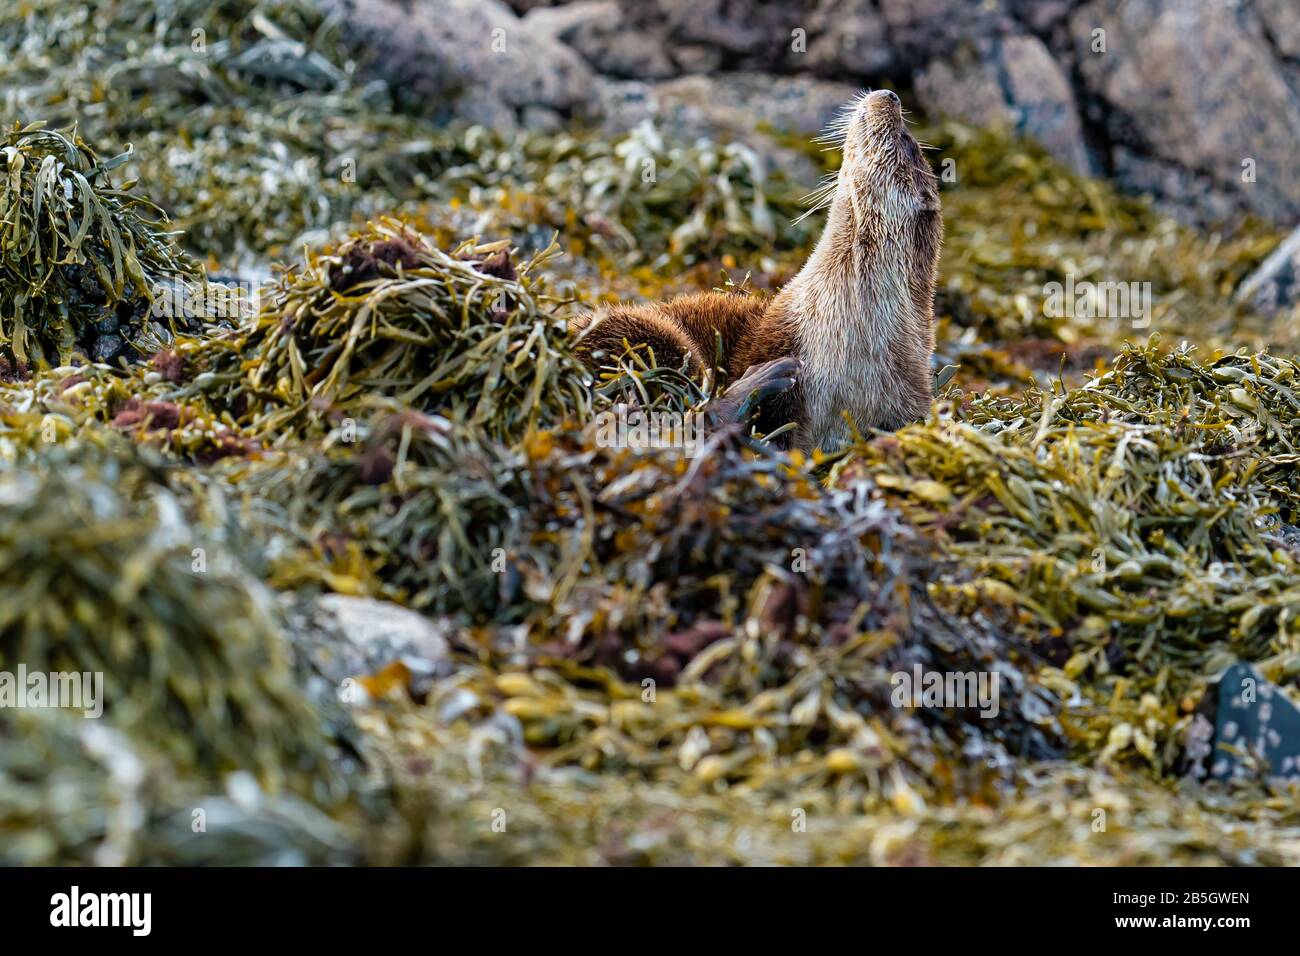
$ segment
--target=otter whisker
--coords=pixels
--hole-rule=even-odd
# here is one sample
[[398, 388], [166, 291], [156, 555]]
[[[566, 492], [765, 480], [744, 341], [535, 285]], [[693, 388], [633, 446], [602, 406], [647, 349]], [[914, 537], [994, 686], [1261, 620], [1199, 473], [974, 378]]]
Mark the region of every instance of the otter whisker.
[[828, 201], [813, 206], [792, 221], [793, 225], [798, 225], [813, 215], [830, 207], [830, 202]]
[[848, 131], [848, 122], [842, 125], [833, 124], [829, 126], [820, 134], [812, 139], [814, 143], [822, 144], [825, 151], [841, 147], [846, 139]]
[[872, 92], [868, 89], [862, 91], [851, 101], [838, 109], [837, 113], [830, 121], [822, 133], [815, 137], [812, 141], [825, 145], [827, 149], [833, 149], [842, 146], [860, 104]]
[[822, 177], [817, 186], [802, 198], [801, 202], [810, 204], [810, 208], [800, 216], [794, 220], [794, 224], [799, 224], [813, 214], [829, 207], [834, 197], [839, 178], [838, 173], [829, 173]]

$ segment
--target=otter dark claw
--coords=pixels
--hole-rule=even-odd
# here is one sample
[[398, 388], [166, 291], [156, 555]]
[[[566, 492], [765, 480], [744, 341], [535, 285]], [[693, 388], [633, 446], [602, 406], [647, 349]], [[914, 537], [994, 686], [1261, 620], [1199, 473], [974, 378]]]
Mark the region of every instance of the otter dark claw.
[[775, 416], [769, 411], [776, 397], [786, 394], [795, 387], [802, 362], [795, 357], [784, 357], [750, 367], [740, 379], [727, 388], [723, 395], [710, 406], [709, 411], [712, 422], [717, 426], [735, 423], [751, 423], [761, 416], [768, 425], [759, 431], [770, 431], [784, 423], [772, 421]]

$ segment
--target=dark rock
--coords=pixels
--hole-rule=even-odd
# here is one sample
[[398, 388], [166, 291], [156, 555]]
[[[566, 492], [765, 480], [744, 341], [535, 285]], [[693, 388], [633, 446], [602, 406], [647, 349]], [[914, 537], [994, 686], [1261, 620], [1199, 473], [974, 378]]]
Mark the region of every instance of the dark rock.
[[1231, 666], [1207, 695], [1213, 695], [1208, 709], [1213, 711], [1213, 735], [1208, 735], [1209, 713], [1197, 714], [1201, 724], [1192, 730], [1187, 743], [1189, 770], [1194, 777], [1208, 775], [1221, 780], [1258, 776], [1300, 779], [1300, 711], [1278, 687], [1264, 678], [1249, 664], [1239, 662]]
[[1033, 34], [1040, 36], [1044, 36], [1064, 26], [1072, 9], [1080, 5], [1082, 0], [1008, 0], [1007, 7], [1014, 18]]
[[96, 338], [91, 350], [91, 359], [96, 362], [110, 362], [125, 350], [126, 344], [121, 336], [114, 334], [105, 334]]
[[914, 69], [930, 61], [952, 55], [960, 46], [1019, 31], [1003, 0], [984, 0], [978, 3], [965, 3], [952, 0], [877, 0], [890, 39], [903, 63]]
[[630, 3], [624, 0], [626, 9], [638, 11], [639, 20], [633, 22], [652, 27], [657, 23], [665, 24], [668, 32], [667, 50], [684, 72], [697, 72], [696, 65], [709, 65], [709, 69], [759, 67], [770, 70], [786, 61], [791, 52], [792, 32], [806, 17], [798, 3], [779, 4], [728, 0], [658, 0], [654, 3]]
[[63, 267], [63, 273], [70, 286], [69, 292], [77, 297], [77, 304], [103, 304], [108, 303], [106, 293], [97, 280], [92, 270], [86, 266], [74, 264]]
[[[874, 4], [863, 0], [828, 0], [817, 5], [808, 18], [807, 33], [806, 68], [820, 75], [831, 76], [887, 76], [899, 73], [904, 66], [902, 58], [887, 36], [885, 19]], [[803, 65], [797, 50], [790, 63], [797, 69]]]

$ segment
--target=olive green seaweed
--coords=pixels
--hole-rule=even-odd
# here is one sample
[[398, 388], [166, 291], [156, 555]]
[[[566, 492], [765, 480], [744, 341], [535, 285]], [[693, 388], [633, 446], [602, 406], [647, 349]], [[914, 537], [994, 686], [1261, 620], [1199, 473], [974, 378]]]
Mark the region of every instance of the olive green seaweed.
[[[251, 433], [278, 439], [353, 413], [362, 396], [386, 396], [421, 410], [443, 412], [500, 438], [518, 438], [537, 425], [585, 417], [590, 402], [586, 372], [569, 348], [565, 319], [556, 301], [534, 280], [539, 268], [556, 253], [553, 245], [514, 270], [503, 243], [479, 245], [469, 241], [446, 253], [397, 223], [383, 221], [355, 235], [335, 249], [309, 255], [303, 266], [285, 272], [256, 315], [233, 335], [210, 371], [230, 386], [225, 401]], [[354, 259], [375, 272], [354, 286], [349, 271]], [[409, 257], [394, 265], [374, 258], [385, 251]]]
[[324, 723], [292, 678], [292, 661], [280, 635], [277, 605], [219, 534], [203, 532], [168, 479], [166, 467], [117, 440], [100, 446], [80, 441], [49, 446], [0, 474], [0, 661], [8, 672], [23, 664], [31, 671], [102, 675], [102, 713], [114, 726], [130, 730], [184, 766], [199, 768], [212, 775], [242, 769], [253, 773], [271, 790], [293, 789], [325, 800], [334, 786], [326, 757], [329, 743]]
[[103, 160], [72, 131], [45, 130], [38, 125], [14, 126], [0, 142], [0, 286], [5, 300], [0, 305], [0, 342], [6, 355], [19, 364], [40, 363], [66, 365], [74, 348], [83, 347], [95, 324], [112, 315], [115, 329], [124, 312], [138, 318], [149, 310], [156, 282], [196, 276], [195, 267], [174, 244], [173, 235], [162, 230], [166, 218], [160, 209], [130, 191], [130, 183], [115, 189], [108, 174], [130, 160], [130, 151]]

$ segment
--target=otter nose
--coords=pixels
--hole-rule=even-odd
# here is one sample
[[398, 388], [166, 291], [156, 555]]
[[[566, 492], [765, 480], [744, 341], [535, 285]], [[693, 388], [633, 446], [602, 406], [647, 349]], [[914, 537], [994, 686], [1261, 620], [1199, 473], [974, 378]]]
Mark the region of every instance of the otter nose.
[[864, 105], [866, 114], [874, 123], [893, 128], [901, 128], [902, 120], [901, 101], [896, 94], [888, 90], [877, 90], [867, 96]]

